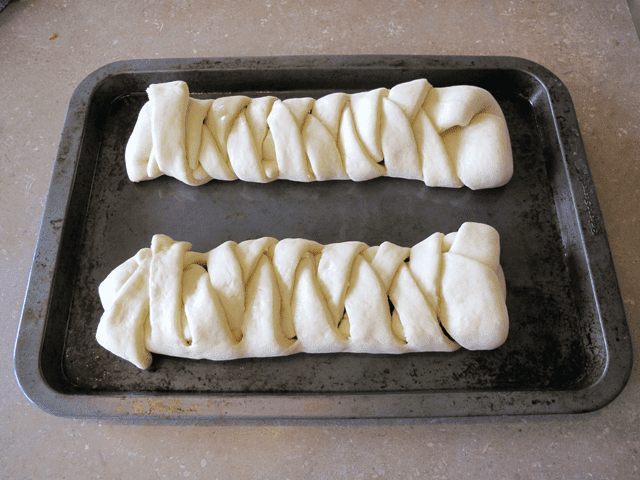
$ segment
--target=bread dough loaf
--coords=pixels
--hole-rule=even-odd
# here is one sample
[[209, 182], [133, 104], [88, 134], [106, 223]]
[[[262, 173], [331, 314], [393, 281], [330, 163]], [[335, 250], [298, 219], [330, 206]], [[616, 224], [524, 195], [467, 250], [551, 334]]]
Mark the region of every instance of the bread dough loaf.
[[104, 310], [95, 335], [104, 348], [144, 369], [151, 365], [151, 352], [194, 359], [229, 360], [244, 357], [272, 357], [304, 352], [314, 353], [347, 352], [386, 354], [429, 351], [450, 352], [462, 347], [469, 349], [495, 349], [505, 341], [508, 331], [505, 284], [499, 260], [499, 234], [489, 225], [465, 222], [458, 231], [447, 235], [436, 233], [411, 248], [400, 247], [388, 242], [372, 247], [360, 242], [347, 242], [325, 245], [302, 239], [277, 240], [268, 237], [236, 243], [229, 241], [206, 253], [191, 252], [189, 243], [175, 241], [164, 235], [154, 235], [150, 248], [145, 248], [113, 271], [99, 286], [99, 294]]
[[423, 78], [387, 88], [353, 94], [333, 93], [318, 99], [232, 96], [209, 100], [190, 98], [187, 83], [180, 81], [150, 85], [147, 91], [149, 100], [142, 108], [124, 154], [129, 179], [136, 182], [152, 179], [164, 174], [174, 177], [190, 185], [201, 185], [213, 179], [264, 182], [283, 179], [300, 182], [331, 180], [347, 180], [362, 181], [381, 176], [423, 180], [427, 186], [481, 189], [502, 186], [510, 180], [513, 172], [512, 152], [507, 126], [501, 108], [489, 92], [474, 86], [433, 87]]

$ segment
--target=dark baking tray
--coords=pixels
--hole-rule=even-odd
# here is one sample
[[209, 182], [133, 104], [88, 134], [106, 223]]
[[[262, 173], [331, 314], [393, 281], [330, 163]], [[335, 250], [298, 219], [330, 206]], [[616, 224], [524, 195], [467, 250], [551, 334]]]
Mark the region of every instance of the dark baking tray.
[[[70, 417], [116, 417], [120, 419], [188, 421], [218, 418], [363, 418], [572, 413], [596, 410], [613, 400], [625, 386], [633, 362], [630, 338], [609, 245], [570, 95], [561, 81], [544, 67], [523, 59], [506, 57], [396, 56], [167, 59], [115, 62], [95, 71], [78, 86], [70, 101], [27, 290], [14, 355], [16, 376], [25, 396], [47, 412]], [[205, 252], [227, 240], [240, 241], [261, 236], [309, 238], [324, 243], [357, 240], [376, 245], [386, 240], [409, 247], [433, 233], [454, 231], [466, 220], [492, 224], [501, 234], [501, 261], [507, 282], [510, 331], [506, 344], [493, 351], [391, 355], [331, 354], [217, 362], [188, 360], [155, 355], [152, 368], [145, 372], [101, 349], [94, 336], [102, 310], [96, 290], [109, 271], [149, 244], [153, 233], [163, 233], [192, 243], [195, 251]], [[419, 181], [383, 178], [361, 183], [340, 181], [305, 184], [282, 181], [265, 184], [214, 181], [196, 188], [167, 177], [134, 185], [126, 177], [123, 152], [150, 84], [180, 79], [187, 82], [194, 97], [209, 98], [232, 94], [318, 97], [335, 91], [354, 92], [392, 85], [420, 77], [426, 77], [435, 87], [467, 83], [489, 89], [504, 110], [512, 141], [515, 171], [512, 181], [502, 188], [481, 191], [429, 188]]]

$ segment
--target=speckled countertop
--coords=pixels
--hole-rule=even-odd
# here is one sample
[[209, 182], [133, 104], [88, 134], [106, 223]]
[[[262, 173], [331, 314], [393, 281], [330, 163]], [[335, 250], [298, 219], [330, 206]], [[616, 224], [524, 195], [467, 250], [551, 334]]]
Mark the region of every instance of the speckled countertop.
[[577, 415], [373, 421], [253, 421], [199, 425], [125, 425], [103, 421], [59, 418], [41, 411], [26, 399], [14, 378], [12, 354], [32, 258], [68, 102], [76, 86], [95, 69], [116, 60], [143, 58], [350, 54], [497, 55], [522, 57], [543, 65], [560, 77], [572, 95], [606, 226], [637, 358], [640, 341], [640, 92], [640, 44], [626, 1], [467, 1], [429, 2], [414, 0], [356, 2], [230, 1], [123, 2], [14, 0], [0, 14], [0, 261], [0, 379], [3, 389], [0, 411], [0, 478], [323, 478], [640, 479], [640, 378], [636, 361], [626, 388], [612, 403], [595, 412]]

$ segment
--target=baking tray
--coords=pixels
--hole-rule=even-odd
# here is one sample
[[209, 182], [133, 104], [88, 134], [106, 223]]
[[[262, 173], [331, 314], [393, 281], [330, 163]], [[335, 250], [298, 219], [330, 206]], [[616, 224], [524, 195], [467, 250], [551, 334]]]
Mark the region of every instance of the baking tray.
[[[78, 86], [71, 99], [55, 165], [24, 304], [14, 355], [16, 377], [27, 398], [46, 411], [60, 416], [110, 418], [128, 421], [190, 421], [219, 418], [379, 418], [574, 413], [596, 410], [613, 400], [626, 384], [632, 364], [631, 343], [610, 249], [571, 98], [564, 84], [547, 69], [531, 61], [510, 57], [411, 56], [313, 56], [309, 57], [167, 59], [114, 62], [92, 73]], [[223, 362], [197, 361], [154, 355], [153, 366], [145, 372], [103, 350], [95, 341], [95, 331], [102, 312], [96, 288], [111, 270], [149, 244], [153, 234], [160, 233], [193, 243], [193, 251], [205, 252], [228, 240], [240, 241], [261, 236], [310, 238], [324, 244], [357, 239], [373, 246], [386, 241], [409, 247], [435, 232], [454, 232], [466, 220], [492, 224], [501, 233], [501, 262], [506, 276], [510, 331], [506, 344], [492, 351], [390, 355], [338, 354], [301, 354], [278, 358], [245, 359]], [[264, 184], [213, 181], [201, 187], [190, 187], [168, 176], [135, 185], [126, 178], [123, 153], [150, 83], [185, 80], [195, 98], [212, 98], [230, 94], [319, 97], [334, 91], [353, 92], [392, 86], [421, 76], [437, 87], [460, 84], [476, 85], [491, 91], [505, 113], [512, 141], [515, 174], [505, 187], [486, 190], [428, 188], [421, 181], [381, 178], [361, 183], [339, 181], [305, 184], [283, 181]]]

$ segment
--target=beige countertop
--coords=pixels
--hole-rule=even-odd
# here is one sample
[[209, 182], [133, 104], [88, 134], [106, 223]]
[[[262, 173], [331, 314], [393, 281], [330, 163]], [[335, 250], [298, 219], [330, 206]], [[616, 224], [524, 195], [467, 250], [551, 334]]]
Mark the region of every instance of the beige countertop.
[[636, 361], [627, 386], [612, 403], [592, 413], [570, 415], [362, 421], [254, 421], [183, 425], [124, 425], [106, 421], [64, 419], [41, 411], [24, 396], [13, 376], [13, 350], [32, 259], [68, 102], [76, 86], [94, 70], [117, 59], [355, 54], [490, 55], [522, 57], [545, 66], [561, 78], [572, 95], [609, 238], [637, 359], [640, 342], [640, 93], [640, 44], [626, 1], [548, 1], [518, 0], [425, 2], [421, 1], [320, 2], [273, 0], [247, 2], [161, 1], [127, 2], [15, 0], [0, 13], [0, 269], [0, 380], [4, 390], [0, 404], [0, 478], [325, 478], [640, 479], [640, 378]]

